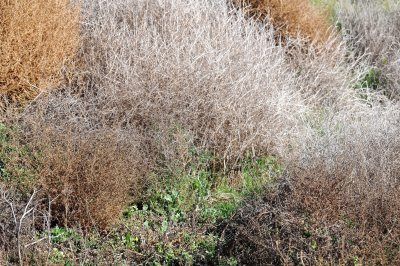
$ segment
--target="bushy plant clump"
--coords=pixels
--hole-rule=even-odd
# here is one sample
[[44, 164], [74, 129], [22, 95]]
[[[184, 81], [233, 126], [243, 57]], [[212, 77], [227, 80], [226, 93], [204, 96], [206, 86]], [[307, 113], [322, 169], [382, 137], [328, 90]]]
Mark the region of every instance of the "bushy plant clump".
[[[324, 36], [328, 29], [324, 16], [304, 1], [247, 1], [247, 7], [230, 5], [225, 1], [182, 0], [148, 1], [142, 0], [90, 1], [82, 1], [80, 47], [63, 83], [42, 94], [9, 120], [2, 116], [7, 126], [0, 126], [0, 173], [4, 178], [0, 184], [0, 215], [3, 253], [0, 257], [8, 263], [98, 264], [141, 263], [178, 264], [219, 263], [225, 265], [246, 264], [354, 264], [358, 263], [395, 264], [399, 261], [399, 209], [400, 143], [399, 104], [393, 96], [398, 86], [372, 56], [371, 49], [363, 49], [348, 25], [342, 25], [342, 35]], [[299, 10], [304, 7], [310, 19], [302, 21]], [[276, 186], [275, 177], [284, 180]], [[388, 36], [388, 46], [395, 45]]]
[[233, 0], [234, 5], [243, 8], [246, 14], [259, 20], [263, 21], [267, 20], [270, 21], [279, 34], [278, 38], [283, 37], [296, 37], [300, 36], [307, 39], [308, 42], [322, 44], [327, 41], [331, 33], [328, 15], [324, 13], [324, 11], [311, 4], [311, 2], [307, 0], [241, 0]]
[[[39, 98], [22, 114], [19, 122], [22, 126], [31, 145], [41, 147], [43, 160], [47, 166], [40, 175], [48, 192], [60, 200], [70, 197], [58, 209], [63, 220], [75, 220], [87, 225], [96, 217], [95, 212], [102, 212], [101, 204], [114, 205], [110, 199], [122, 199], [128, 195], [129, 184], [145, 184], [149, 171], [161, 168], [185, 167], [189, 162], [188, 147], [209, 151], [214, 159], [214, 169], [228, 172], [235, 168], [246, 153], [253, 150], [254, 155], [270, 154], [275, 147], [273, 139], [289, 134], [295, 122], [294, 116], [302, 110], [301, 94], [293, 89], [295, 78], [284, 59], [284, 48], [275, 45], [272, 30], [267, 30], [237, 14], [232, 14], [224, 1], [204, 2], [168, 1], [164, 2], [128, 1], [105, 2], [89, 1], [83, 4], [82, 48], [79, 54], [81, 70], [76, 72], [68, 84]], [[140, 191], [131, 191], [131, 197], [140, 198]], [[116, 204], [115, 210], [124, 205], [122, 200]], [[109, 217], [116, 217], [115, 212], [110, 212]], [[115, 196], [111, 190], [120, 193]]]
[[61, 78], [61, 70], [65, 62], [73, 57], [78, 47], [79, 33], [79, 10], [67, 0], [41, 0], [37, 1], [21, 0], [0, 1], [0, 107], [10, 103], [23, 102], [34, 97], [46, 88], [58, 86]]
[[371, 194], [363, 194], [367, 199], [364, 203], [354, 199], [355, 194], [345, 194], [344, 189], [345, 184], [338, 182], [332, 178], [331, 180], [312, 179], [310, 183], [298, 182], [299, 187], [293, 187], [283, 179], [277, 189], [268, 192], [265, 196], [248, 199], [238, 211], [224, 224], [222, 237], [224, 241], [219, 242], [219, 256], [236, 258], [238, 265], [246, 264], [259, 265], [287, 265], [291, 264], [320, 265], [352, 265], [367, 264], [396, 265], [400, 262], [398, 209], [399, 205], [396, 199], [399, 194], [398, 187], [388, 190], [385, 195], [380, 192], [372, 199]]

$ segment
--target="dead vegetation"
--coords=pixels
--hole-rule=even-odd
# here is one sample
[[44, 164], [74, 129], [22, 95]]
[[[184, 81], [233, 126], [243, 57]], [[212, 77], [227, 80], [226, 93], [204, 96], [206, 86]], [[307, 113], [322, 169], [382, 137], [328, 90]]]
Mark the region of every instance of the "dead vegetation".
[[400, 44], [399, 40], [400, 36], [400, 5], [398, 1], [391, 0], [385, 1], [357, 1], [353, 4], [348, 1], [343, 0], [339, 2], [337, 14], [343, 36], [350, 50], [358, 57], [364, 58], [374, 72], [375, 84], [372, 84], [375, 90], [382, 90], [391, 98], [398, 100], [400, 96], [399, 87], [400, 89], [399, 71], [400, 53], [399, 55]]
[[[82, 47], [78, 55], [84, 66], [70, 81], [68, 85], [40, 96], [21, 114], [19, 122], [24, 130], [26, 141], [40, 149], [45, 168], [40, 174], [44, 181], [43, 185], [53, 197], [59, 197], [57, 213], [53, 214], [61, 221], [79, 221], [81, 225], [109, 225], [108, 220], [117, 216], [130, 191], [130, 200], [138, 199], [141, 192], [138, 185], [134, 191], [128, 184], [140, 184], [144, 177], [160, 168], [169, 168], [178, 163], [182, 168], [186, 167], [184, 160], [188, 147], [208, 151], [215, 157], [214, 167], [229, 171], [252, 146], [255, 153], [266, 153], [274, 148], [273, 141], [274, 136], [288, 134], [292, 123], [291, 117], [301, 111], [300, 94], [289, 87], [295, 80], [283, 57], [283, 47], [276, 47], [270, 31], [259, 30], [255, 24], [246, 21], [241, 17], [231, 17], [226, 6], [221, 3], [213, 4], [213, 10], [205, 2], [187, 5], [183, 2], [150, 3], [145, 1], [116, 1], [100, 5], [96, 2], [86, 4], [83, 25]], [[143, 177], [134, 171], [135, 166], [141, 166]], [[216, 34], [204, 34], [205, 29]], [[244, 51], [244, 47], [258, 47]]]
[[[236, 170], [245, 156], [253, 157], [274, 154], [287, 172], [285, 179], [274, 191], [266, 190], [259, 198], [249, 199], [225, 225], [220, 232], [225, 241], [219, 248], [220, 256], [234, 256], [242, 264], [260, 265], [373, 263], [386, 265], [399, 263], [399, 209], [400, 143], [399, 104], [381, 90], [372, 91], [362, 74], [374, 61], [368, 51], [380, 52], [372, 41], [362, 42], [361, 20], [347, 23], [354, 47], [360, 54], [354, 57], [348, 41], [328, 38], [330, 28], [325, 16], [306, 1], [235, 1], [236, 5], [245, 5], [245, 12], [234, 10], [223, 1], [178, 0], [174, 1], [117, 0], [113, 1], [82, 1], [80, 46], [73, 64], [80, 66], [59, 85], [57, 78], [62, 61], [55, 60], [74, 54], [78, 38], [75, 29], [76, 12], [69, 11], [62, 17], [71, 16], [71, 24], [56, 25], [57, 40], [72, 34], [65, 47], [58, 44], [56, 53], [33, 50], [40, 55], [34, 63], [24, 65], [47, 71], [31, 77], [32, 70], [4, 68], [5, 77], [3, 98], [7, 102], [38, 94], [31, 85], [24, 87], [26, 77], [39, 88], [56, 88], [44, 92], [11, 120], [20, 130], [19, 141], [38, 153], [35, 185], [42, 187], [38, 211], [48, 210], [50, 200], [52, 222], [59, 225], [108, 230], [114, 226], [127, 203], [141, 200], [150, 182], [164, 184], [157, 178], [160, 173], [186, 170], [199, 151], [205, 151], [211, 156], [209, 169], [226, 174]], [[9, 210], [0, 216], [4, 225], [0, 231], [15, 246], [15, 230], [12, 221], [4, 222], [12, 216]], [[158, 241], [168, 239], [157, 230], [148, 234]], [[390, 47], [395, 42], [391, 39], [384, 50], [385, 55], [396, 54]], [[0, 242], [7, 255], [11, 252], [15, 262], [17, 257], [6, 243]], [[278, 35], [289, 37], [284, 43], [275, 42]], [[392, 92], [399, 88], [394, 79], [389, 85]], [[312, 45], [303, 46], [304, 42], [320, 44], [318, 50]], [[11, 25], [11, 15], [7, 16], [4, 25]], [[54, 1], [54, 5], [66, 7], [65, 3]], [[4, 27], [5, 37], [12, 33]], [[19, 199], [21, 207], [28, 199]], [[392, 78], [397, 70], [390, 67]], [[249, 15], [264, 22], [248, 19]], [[9, 206], [3, 199], [2, 208]], [[341, 15], [350, 21], [350, 15]], [[38, 8], [38, 3], [28, 7]]]
[[33, 98], [44, 89], [55, 87], [60, 84], [62, 66], [73, 57], [78, 46], [79, 34], [79, 10], [67, 0], [50, 0], [30, 1], [26, 0], [20, 1], [0, 1], [0, 32], [1, 36], [0, 43], [0, 103], [4, 105], [18, 102], [21, 103]]
[[270, 191], [260, 198], [250, 199], [236, 212], [235, 216], [220, 227], [222, 239], [219, 249], [220, 256], [233, 256], [237, 258], [240, 265], [352, 265], [357, 264], [396, 265], [400, 262], [399, 205], [396, 199], [400, 194], [399, 186], [397, 185], [384, 191], [379, 189], [373, 191], [366, 189], [361, 193], [342, 180], [333, 174], [325, 179], [319, 175], [311, 177], [306, 180], [296, 175], [289, 181], [284, 179], [275, 191]]
[[113, 135], [105, 136], [93, 134], [82, 140], [76, 140], [69, 136], [63, 136], [63, 141], [55, 142], [55, 138], [49, 138], [49, 145], [43, 148], [42, 167], [38, 174], [41, 178], [40, 182], [46, 194], [52, 201], [52, 211], [54, 222], [64, 226], [79, 226], [85, 228], [95, 227], [101, 230], [105, 230], [119, 220], [123, 208], [130, 201], [140, 199], [144, 184], [136, 161], [131, 161], [140, 155], [135, 154], [137, 147], [128, 146], [126, 142], [119, 141], [117, 136]]
[[29, 255], [36, 243], [41, 242], [47, 238], [45, 237], [39, 240], [35, 239], [35, 235], [50, 229], [50, 216], [48, 210], [38, 207], [43, 205], [42, 198], [38, 196], [38, 191], [34, 190], [31, 194], [23, 196], [17, 191], [9, 189], [2, 185], [0, 188], [0, 206], [1, 210], [0, 217], [0, 248], [2, 251], [0, 255], [0, 261], [2, 264], [21, 265], [25, 265], [29, 263]]
[[267, 20], [274, 26], [278, 38], [283, 37], [291, 37], [295, 38], [299, 36], [308, 40], [308, 42], [321, 44], [328, 40], [331, 33], [331, 26], [329, 23], [328, 16], [321, 10], [314, 6], [307, 0], [233, 0], [234, 5], [242, 8], [246, 14], [258, 20], [264, 21]]
[[[112, 131], [121, 132], [145, 142], [147, 151], [143, 156], [167, 165], [175, 159], [177, 145], [172, 138], [175, 132], [185, 132], [183, 141], [210, 152], [230, 169], [243, 154], [252, 147], [259, 152], [273, 149], [272, 140], [278, 135], [289, 133], [294, 122], [293, 116], [302, 111], [302, 101], [300, 93], [292, 89], [295, 85], [294, 73], [284, 60], [284, 48], [275, 46], [272, 31], [263, 31], [254, 23], [248, 22], [242, 17], [235, 18], [228, 13], [228, 8], [221, 3], [213, 4], [213, 9], [203, 2], [188, 6], [183, 2], [149, 3], [142, 1], [116, 1], [99, 6], [95, 3], [87, 3], [84, 24], [86, 28], [83, 38], [83, 47], [79, 54], [86, 66], [69, 85], [39, 98], [22, 117], [27, 124], [60, 130], [71, 128], [72, 134], [84, 138], [88, 131]], [[42, 134], [40, 129], [33, 134]], [[205, 30], [215, 33], [204, 34]]]

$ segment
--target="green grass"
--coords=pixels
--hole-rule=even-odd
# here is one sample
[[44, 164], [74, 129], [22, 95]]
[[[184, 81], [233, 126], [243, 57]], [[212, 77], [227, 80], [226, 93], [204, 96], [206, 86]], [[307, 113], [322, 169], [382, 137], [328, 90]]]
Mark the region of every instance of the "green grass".
[[357, 82], [355, 86], [356, 89], [369, 88], [367, 89], [377, 90], [379, 87], [382, 79], [382, 75], [380, 70], [375, 68], [370, 67], [366, 72]]

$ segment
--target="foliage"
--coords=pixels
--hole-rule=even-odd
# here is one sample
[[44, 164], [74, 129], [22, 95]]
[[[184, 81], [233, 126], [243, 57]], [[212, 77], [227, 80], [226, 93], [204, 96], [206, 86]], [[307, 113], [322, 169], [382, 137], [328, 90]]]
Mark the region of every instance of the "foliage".
[[[231, 216], [238, 207], [243, 199], [261, 191], [266, 185], [273, 184], [276, 176], [280, 174], [281, 169], [275, 158], [271, 156], [266, 156], [258, 158], [244, 160], [240, 168], [234, 174], [224, 177], [222, 173], [215, 172], [209, 167], [214, 158], [205, 156], [199, 158], [206, 158], [194, 165], [190, 165], [184, 173], [172, 173], [164, 179], [163, 183], [150, 189], [149, 199], [139, 205], [135, 204], [128, 208], [124, 215], [128, 222], [140, 231], [142, 225], [148, 232], [144, 235], [150, 235], [156, 232], [163, 237], [158, 236], [159, 241], [155, 241], [154, 254], [149, 254], [152, 259], [158, 258], [158, 263], [165, 263], [169, 265], [174, 263], [183, 264], [211, 263], [216, 260], [216, 246], [220, 239], [215, 230], [219, 223]], [[143, 249], [138, 252], [146, 252], [148, 249]], [[227, 259], [226, 263], [234, 261]], [[138, 247], [144, 245], [139, 243]]]
[[0, 122], [0, 183], [17, 190], [23, 194], [29, 193], [37, 182], [37, 175], [39, 167], [38, 154], [27, 145], [17, 138], [18, 134], [19, 134], [18, 129]]
[[390, 99], [399, 99], [399, 92], [398, 90], [400, 82], [398, 73], [399, 71], [399, 60], [400, 56], [399, 52], [400, 20], [400, 6], [399, 2], [395, 0], [375, 1], [356, 1], [342, 0], [338, 2], [337, 12], [338, 20], [342, 26], [342, 33], [353, 56], [367, 65], [372, 67], [370, 71], [374, 71], [378, 70], [379, 79], [380, 83], [375, 83], [379, 90], [383, 90]]
[[365, 88], [369, 88], [373, 90], [377, 90], [379, 85], [380, 85], [381, 79], [381, 75], [382, 75], [380, 71], [376, 69], [372, 68], [370, 68], [365, 74], [357, 83], [355, 87], [358, 89]]

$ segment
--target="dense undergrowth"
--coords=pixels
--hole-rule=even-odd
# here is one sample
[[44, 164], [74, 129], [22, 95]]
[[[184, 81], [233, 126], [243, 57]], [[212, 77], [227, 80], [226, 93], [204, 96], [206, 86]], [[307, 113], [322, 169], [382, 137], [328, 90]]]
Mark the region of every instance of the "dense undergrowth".
[[[266, 1], [129, 0], [101, 1], [80, 1], [79, 10], [68, 1], [41, 1], [31, 6], [22, 1], [7, 1], [0, 5], [0, 24], [2, 28], [1, 55], [5, 58], [0, 78], [2, 110], [0, 120], [0, 265], [382, 265], [400, 264], [400, 140], [398, 22], [400, 6], [394, 1], [312, 1]], [[54, 16], [14, 16], [35, 11], [46, 12], [55, 9]]]

